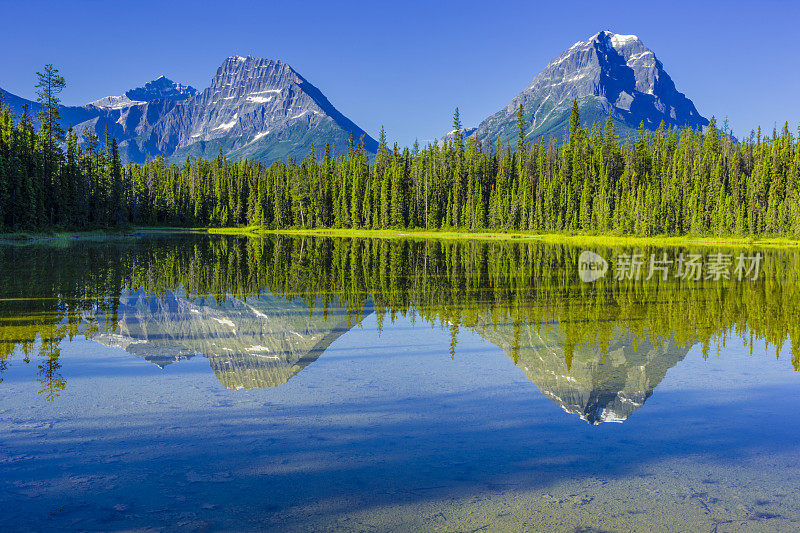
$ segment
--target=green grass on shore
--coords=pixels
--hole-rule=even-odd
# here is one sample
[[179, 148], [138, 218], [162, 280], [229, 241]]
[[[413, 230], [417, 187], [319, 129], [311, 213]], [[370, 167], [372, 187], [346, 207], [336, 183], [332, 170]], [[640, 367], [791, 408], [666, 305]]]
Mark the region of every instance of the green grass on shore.
[[523, 240], [576, 245], [586, 244], [601, 246], [651, 246], [764, 247], [800, 247], [800, 240], [781, 237], [691, 236], [639, 236], [604, 234], [564, 233], [553, 233], [478, 231], [473, 232], [465, 231], [406, 229], [383, 229], [379, 230], [365, 229], [286, 229], [274, 230], [254, 226], [238, 228], [218, 228], [208, 229], [209, 233], [218, 234], [260, 236], [273, 234], [280, 235], [347, 237], [392, 239], [410, 238], [417, 239], [468, 240], [515, 241]]

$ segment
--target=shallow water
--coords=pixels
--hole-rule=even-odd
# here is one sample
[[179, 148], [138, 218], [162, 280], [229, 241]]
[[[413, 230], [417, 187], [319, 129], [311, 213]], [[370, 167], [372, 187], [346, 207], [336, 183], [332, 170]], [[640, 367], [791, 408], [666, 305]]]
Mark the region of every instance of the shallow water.
[[[580, 249], [547, 245], [274, 238], [266, 239], [187, 237], [0, 248], [0, 529], [375, 530], [639, 530], [780, 531], [800, 528], [800, 423], [797, 357], [800, 258], [796, 251], [765, 251], [757, 279], [631, 279], [615, 280], [613, 271], [594, 283], [581, 283], [577, 267]], [[626, 254], [710, 254], [718, 250], [598, 250], [608, 261]]]

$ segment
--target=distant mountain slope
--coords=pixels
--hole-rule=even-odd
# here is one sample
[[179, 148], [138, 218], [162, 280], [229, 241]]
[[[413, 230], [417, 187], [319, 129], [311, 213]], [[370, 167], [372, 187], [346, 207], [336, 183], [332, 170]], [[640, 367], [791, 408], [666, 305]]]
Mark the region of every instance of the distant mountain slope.
[[[0, 95], [5, 105], [9, 107], [17, 120], [23, 115], [23, 106], [28, 104], [29, 112], [33, 118], [35, 124], [38, 124], [37, 114], [42, 108], [38, 102], [26, 99], [13, 94], [0, 88]], [[66, 106], [60, 107], [62, 125], [66, 128], [70, 124], [78, 124], [92, 119], [97, 116], [97, 112], [86, 107]]]
[[549, 137], [562, 138], [568, 123], [573, 99], [578, 101], [582, 123], [593, 123], [600, 120], [604, 121], [610, 111], [617, 125], [617, 133], [622, 137], [631, 136], [643, 121], [645, 128], [655, 130], [662, 121], [669, 127], [703, 128], [709, 121], [699, 114], [692, 101], [676, 89], [675, 84], [653, 52], [635, 35], [619, 35], [604, 30], [586, 40], [578, 42], [550, 62], [521, 93], [512, 99], [508, 105], [483, 121], [473, 135], [484, 143], [494, 144], [499, 139], [504, 143], [515, 143], [517, 135], [516, 113], [522, 104], [526, 123], [526, 136], [531, 141]]
[[[82, 106], [59, 106], [61, 126], [66, 130], [71, 126], [79, 138], [79, 143], [83, 143], [82, 134], [87, 128], [102, 139], [106, 131], [122, 145], [147, 131], [181, 101], [196, 93], [194, 89], [173, 82], [162, 76], [140, 88], [133, 89], [120, 96], [108, 96]], [[4, 101], [12, 110], [17, 119], [22, 115], [23, 105], [27, 104], [36, 124], [38, 124], [37, 114], [41, 108], [40, 103], [19, 97], [0, 89]], [[134, 161], [144, 160], [144, 156], [127, 159]], [[140, 98], [147, 97], [148, 101], [132, 99], [131, 95]]]

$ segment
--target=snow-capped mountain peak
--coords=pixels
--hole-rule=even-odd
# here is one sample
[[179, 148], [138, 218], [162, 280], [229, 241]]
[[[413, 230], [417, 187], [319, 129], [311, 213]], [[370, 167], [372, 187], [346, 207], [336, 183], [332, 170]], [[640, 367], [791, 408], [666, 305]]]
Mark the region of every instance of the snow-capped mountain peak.
[[123, 95], [115, 96], [108, 96], [91, 102], [86, 105], [107, 110], [120, 110], [135, 106], [142, 105], [155, 100], [164, 100], [183, 101], [198, 93], [193, 87], [174, 82], [162, 75], [140, 87], [126, 91]]
[[516, 114], [522, 104], [526, 120], [527, 137], [532, 140], [553, 136], [558, 138], [563, 137], [573, 99], [579, 102], [582, 123], [591, 123], [605, 119], [610, 112], [616, 122], [618, 132], [622, 137], [632, 135], [642, 122], [647, 129], [656, 129], [662, 121], [669, 127], [682, 127], [701, 128], [708, 124], [688, 98], [677, 90], [674, 83], [656, 56], [636, 35], [619, 34], [604, 29], [583, 41], [578, 41], [556, 57], [533, 79], [531, 83], [504, 108], [486, 119], [479, 127], [475, 135], [485, 143], [494, 143], [499, 137], [504, 143], [513, 142], [517, 135]]
[[373, 153], [377, 150], [377, 143], [334, 108], [322, 93], [287, 64], [279, 60], [247, 56], [231, 55], [222, 62], [206, 89], [186, 99], [160, 119], [137, 149], [142, 153], [159, 153], [184, 158], [185, 154], [206, 155], [216, 154], [221, 149], [232, 157], [254, 157], [273, 159], [289, 156], [297, 158], [305, 157], [313, 143], [316, 149], [323, 149], [327, 141], [339, 152], [345, 151], [350, 133], [357, 139], [364, 135], [367, 150]]

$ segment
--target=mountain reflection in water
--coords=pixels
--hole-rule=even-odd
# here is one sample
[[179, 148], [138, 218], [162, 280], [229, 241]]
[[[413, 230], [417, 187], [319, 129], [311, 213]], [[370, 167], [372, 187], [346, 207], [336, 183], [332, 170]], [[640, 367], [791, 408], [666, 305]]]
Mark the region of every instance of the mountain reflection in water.
[[249, 299], [229, 296], [221, 304], [212, 299], [189, 299], [185, 293], [169, 291], [161, 298], [137, 290], [122, 296], [117, 311], [117, 321], [90, 338], [105, 345], [119, 347], [162, 368], [171, 363], [198, 355], [208, 358], [212, 369], [222, 385], [231, 390], [275, 387], [284, 383], [318, 358], [330, 344], [359, 322], [360, 317], [354, 321], [341, 307], [309, 312], [305, 303], [279, 299], [269, 295]]
[[513, 331], [490, 328], [481, 331], [485, 338], [502, 348], [509, 357], [516, 358], [516, 364], [546, 397], [568, 412], [592, 424], [607, 422], [623, 422], [651, 396], [654, 389], [666, 375], [667, 370], [685, 358], [692, 344], [678, 345], [671, 337], [654, 346], [649, 340], [639, 341], [629, 332], [620, 331], [607, 348], [602, 349], [595, 345], [585, 344], [569, 347], [565, 346], [563, 330], [557, 325], [534, 328], [527, 325], [522, 328], [521, 337], [515, 344]]
[[648, 399], [671, 367], [682, 361], [692, 346], [700, 344], [705, 356], [730, 337], [773, 345], [778, 355], [789, 338], [793, 365], [797, 369], [798, 315], [798, 252], [791, 250], [766, 251], [762, 280], [615, 280], [609, 277], [590, 285], [579, 282], [575, 266], [580, 248], [539, 243], [467, 242], [272, 237], [267, 239], [204, 236], [48, 246], [0, 247], [0, 378], [9, 365], [35, 361], [44, 397], [53, 401], [66, 386], [59, 359], [61, 341], [81, 335], [105, 345], [119, 347], [160, 367], [199, 355], [207, 358], [220, 384], [232, 390], [281, 386], [319, 357], [332, 343], [374, 311], [380, 328], [386, 328], [400, 314], [450, 330], [451, 356], [456, 358], [459, 331], [471, 330], [501, 349], [544, 395], [565, 410], [592, 424], [624, 421]]

